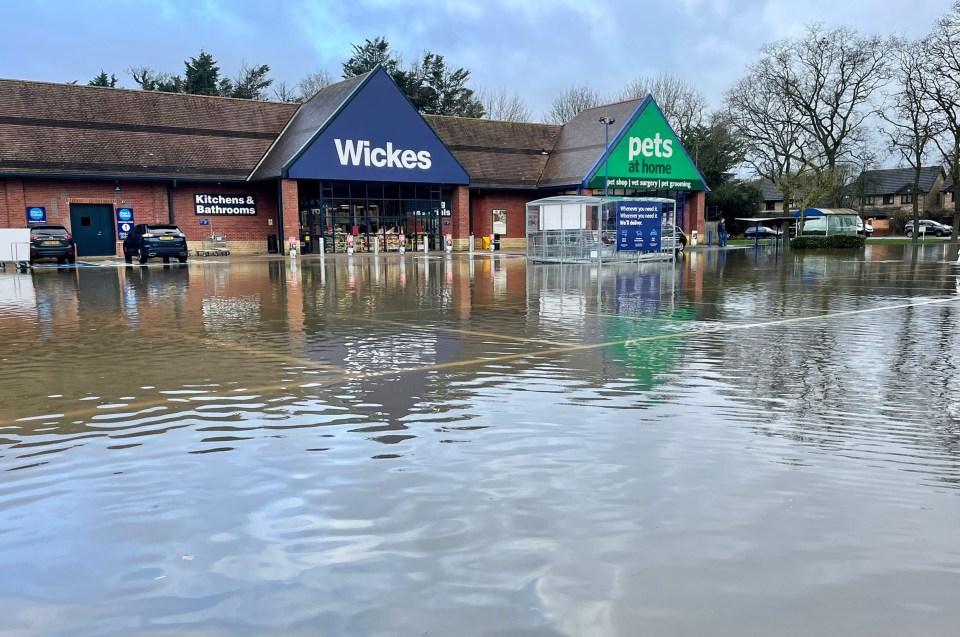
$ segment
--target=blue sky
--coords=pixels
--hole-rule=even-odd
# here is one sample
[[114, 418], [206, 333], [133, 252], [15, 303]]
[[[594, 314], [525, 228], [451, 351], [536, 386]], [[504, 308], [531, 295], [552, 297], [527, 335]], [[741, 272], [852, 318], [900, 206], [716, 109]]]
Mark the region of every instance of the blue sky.
[[87, 81], [103, 69], [118, 76], [122, 86], [135, 87], [126, 69], [134, 64], [182, 74], [184, 60], [204, 48], [217, 57], [223, 71], [232, 76], [242, 61], [270, 64], [274, 78], [292, 83], [313, 69], [324, 68], [339, 78], [341, 61], [350, 54], [350, 44], [383, 34], [408, 62], [426, 49], [443, 54], [452, 65], [468, 67], [473, 73], [472, 85], [520, 92], [538, 115], [548, 108], [553, 96], [572, 84], [589, 84], [603, 93], [613, 93], [633, 77], [667, 71], [698, 84], [711, 101], [717, 102], [725, 90], [757, 56], [761, 43], [800, 33], [807, 21], [849, 25], [868, 32], [922, 35], [951, 4], [945, 0], [840, 0], [486, 0], [479, 2], [452, 0], [291, 0], [277, 3], [263, 0], [7, 0], [0, 26], [0, 77], [53, 81]]

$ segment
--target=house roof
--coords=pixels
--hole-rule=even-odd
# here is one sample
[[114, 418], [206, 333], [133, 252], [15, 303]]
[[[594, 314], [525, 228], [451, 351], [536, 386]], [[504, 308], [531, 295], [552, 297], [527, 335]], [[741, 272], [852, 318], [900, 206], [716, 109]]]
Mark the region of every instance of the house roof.
[[283, 169], [314, 137], [352, 94], [372, 72], [356, 76], [328, 86], [320, 90], [311, 98], [301, 105], [259, 163], [249, 176], [250, 181], [279, 177]]
[[536, 188], [561, 129], [558, 125], [510, 122], [428, 115], [424, 117], [443, 142], [469, 174], [472, 186], [527, 189]]
[[599, 117], [611, 117], [620, 125], [615, 129], [609, 130], [609, 140], [614, 140], [623, 128], [629, 124], [631, 117], [643, 100], [634, 99], [586, 109], [562, 126], [559, 136], [546, 164], [540, 182], [540, 187], [576, 186], [581, 184], [587, 174], [604, 153], [604, 126], [599, 123]]
[[193, 179], [214, 180], [243, 180], [297, 109], [296, 104], [27, 81], [0, 78], [0, 174]]
[[759, 179], [750, 183], [758, 188], [762, 193], [764, 201], [783, 201], [784, 198], [782, 193], [776, 187], [770, 179]]
[[[912, 188], [915, 174], [913, 168], [894, 168], [887, 169], [864, 171], [861, 177], [864, 181], [864, 194], [870, 196], [908, 193]], [[939, 166], [927, 166], [921, 168], [920, 183], [920, 192], [927, 193], [932, 189], [937, 179], [943, 172], [943, 168]]]

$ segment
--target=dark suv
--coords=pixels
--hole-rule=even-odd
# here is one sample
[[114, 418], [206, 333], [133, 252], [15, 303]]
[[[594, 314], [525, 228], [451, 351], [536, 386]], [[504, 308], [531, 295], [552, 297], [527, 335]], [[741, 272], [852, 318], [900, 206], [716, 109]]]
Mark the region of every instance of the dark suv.
[[76, 259], [75, 243], [70, 233], [64, 226], [58, 225], [43, 225], [30, 227], [30, 262], [40, 259], [49, 258], [56, 259], [58, 263], [74, 263]]
[[186, 263], [188, 254], [187, 243], [184, 235], [177, 226], [165, 224], [140, 224], [135, 226], [123, 243], [123, 251], [126, 262], [132, 263], [133, 256], [137, 256], [141, 264], [146, 263], [149, 258], [157, 257], [162, 258], [164, 263], [169, 263], [170, 258], [175, 257], [182, 263]]

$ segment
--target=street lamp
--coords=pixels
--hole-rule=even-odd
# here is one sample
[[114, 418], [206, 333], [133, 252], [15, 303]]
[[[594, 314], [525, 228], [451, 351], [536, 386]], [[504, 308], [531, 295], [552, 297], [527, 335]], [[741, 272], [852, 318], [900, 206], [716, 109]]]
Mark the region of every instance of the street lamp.
[[605, 199], [608, 195], [609, 175], [609, 158], [607, 153], [609, 144], [609, 126], [615, 122], [614, 118], [604, 116], [604, 117], [599, 118], [599, 122], [604, 124], [605, 130], [605, 137], [604, 158], [605, 172], [604, 195]]

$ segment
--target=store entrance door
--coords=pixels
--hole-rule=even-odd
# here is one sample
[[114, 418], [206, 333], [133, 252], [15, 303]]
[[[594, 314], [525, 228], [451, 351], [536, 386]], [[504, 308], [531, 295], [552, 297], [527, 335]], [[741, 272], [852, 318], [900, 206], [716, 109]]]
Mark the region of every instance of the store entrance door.
[[109, 204], [75, 204], [70, 204], [71, 228], [76, 246], [77, 256], [112, 256], [116, 254], [116, 248], [114, 226], [113, 206]]

